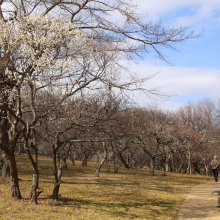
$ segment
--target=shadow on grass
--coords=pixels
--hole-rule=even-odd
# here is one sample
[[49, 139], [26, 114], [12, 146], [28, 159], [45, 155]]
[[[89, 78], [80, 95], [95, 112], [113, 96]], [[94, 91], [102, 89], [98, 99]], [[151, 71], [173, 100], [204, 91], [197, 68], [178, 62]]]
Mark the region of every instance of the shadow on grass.
[[[42, 200], [50, 200], [50, 204], [51, 206], [80, 209], [88, 210], [98, 210], [105, 214], [106, 216], [110, 216], [114, 218], [120, 217], [120, 219], [126, 218], [127, 219], [143, 219], [143, 212], [147, 213], [148, 212], [146, 211], [151, 209], [151, 213], [152, 213], [152, 209], [156, 216], [162, 214], [162, 211], [169, 210], [172, 208], [172, 202], [162, 202], [156, 203], [153, 199], [150, 201], [144, 203], [138, 202], [125, 202], [127, 201], [119, 202], [117, 200], [117, 203], [109, 201], [93, 201], [89, 199], [85, 198], [86, 199], [66, 198], [61, 197], [57, 200], [55, 200], [47, 198], [39, 198], [39, 203], [41, 199]], [[158, 207], [163, 208], [159, 210], [158, 211]]]

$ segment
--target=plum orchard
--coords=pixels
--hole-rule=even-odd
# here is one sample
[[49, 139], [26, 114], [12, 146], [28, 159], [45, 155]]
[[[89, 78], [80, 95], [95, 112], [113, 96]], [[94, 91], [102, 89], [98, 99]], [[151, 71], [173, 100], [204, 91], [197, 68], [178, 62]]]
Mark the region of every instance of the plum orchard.
[[[132, 73], [128, 74], [128, 70], [118, 62], [122, 59], [131, 60], [150, 51], [155, 52], [159, 58], [165, 60], [164, 55], [160, 52], [163, 47], [174, 49], [175, 44], [192, 38], [200, 37], [186, 27], [166, 28], [159, 22], [153, 24], [137, 12], [135, 5], [124, 0], [102, 1], [91, 0], [75, 1], [50, 1], [40, 0], [36, 1], [22, 0], [1, 0], [0, 5], [0, 48], [1, 52], [0, 59], [0, 147], [5, 155], [5, 169], [10, 166], [12, 196], [21, 199], [16, 162], [14, 153], [18, 140], [22, 138], [34, 171], [34, 175], [31, 196], [36, 203], [39, 180], [38, 175], [37, 161], [30, 151], [30, 146], [37, 156], [37, 148], [35, 134], [37, 129], [44, 125], [46, 121], [56, 120], [61, 114], [59, 110], [54, 115], [54, 109], [60, 106], [67, 98], [90, 90], [95, 91], [106, 88], [117, 88], [120, 93], [126, 90], [142, 90], [146, 95], [157, 94], [155, 90], [144, 87], [144, 83], [149, 80], [149, 77], [139, 79]], [[126, 81], [120, 74], [123, 67], [127, 71]], [[119, 15], [119, 22], [114, 22], [110, 18], [115, 15]], [[55, 95], [56, 99], [42, 99], [46, 93], [51, 97]]]

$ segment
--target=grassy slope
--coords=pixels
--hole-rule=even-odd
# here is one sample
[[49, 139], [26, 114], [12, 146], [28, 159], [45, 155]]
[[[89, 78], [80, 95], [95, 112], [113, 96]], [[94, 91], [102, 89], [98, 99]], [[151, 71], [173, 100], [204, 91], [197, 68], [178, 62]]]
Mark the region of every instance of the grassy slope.
[[89, 163], [88, 168], [82, 167], [78, 162], [74, 168], [69, 161], [68, 165], [68, 169], [64, 170], [60, 192], [60, 199], [57, 201], [50, 199], [53, 187], [53, 175], [52, 162], [51, 158], [39, 157], [40, 171], [40, 187], [44, 192], [39, 196], [38, 205], [31, 204], [28, 199], [31, 186], [32, 177], [31, 173], [32, 169], [26, 155], [17, 155], [21, 192], [24, 199], [20, 201], [15, 200], [10, 197], [10, 182], [0, 179], [0, 218], [5, 220], [10, 219], [32, 219], [47, 220], [51, 219], [80, 220], [84, 219], [109, 220], [128, 220], [132, 219], [163, 220], [176, 219], [177, 212], [186, 193], [190, 190], [192, 186], [209, 181], [210, 177], [195, 175], [190, 176], [181, 174], [167, 173], [167, 176], [162, 176], [160, 172], [156, 172], [155, 176], [151, 177], [148, 171], [143, 169], [135, 169], [127, 170], [123, 168], [119, 169], [119, 173], [107, 172], [105, 168], [101, 169], [101, 174], [99, 178], [95, 177], [95, 164]]

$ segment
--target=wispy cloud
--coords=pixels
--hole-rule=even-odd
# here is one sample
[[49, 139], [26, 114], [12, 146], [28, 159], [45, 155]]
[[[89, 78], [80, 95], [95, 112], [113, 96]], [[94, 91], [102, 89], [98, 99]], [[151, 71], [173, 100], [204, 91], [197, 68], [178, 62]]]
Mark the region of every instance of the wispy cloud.
[[[164, 95], [171, 96], [168, 100], [159, 100], [159, 105], [162, 105], [168, 109], [177, 109], [181, 105], [190, 101], [200, 100], [204, 98], [216, 98], [220, 97], [220, 87], [219, 83], [220, 79], [220, 70], [216, 69], [210, 69], [182, 67], [168, 66], [160, 66], [152, 64], [147, 61], [139, 62], [139, 65], [133, 67], [138, 74], [142, 76], [146, 76], [151, 74], [158, 73], [155, 77], [151, 79], [148, 83], [151, 86], [160, 87], [160, 93], [163, 93]], [[143, 106], [149, 103], [152, 100], [148, 100], [143, 95], [137, 94], [135, 99], [139, 104]]]
[[[155, 21], [161, 19], [163, 22], [166, 18], [170, 24], [177, 25], [187, 26], [201, 28], [201, 29], [206, 28], [213, 28], [213, 25], [219, 23], [220, 19], [220, 4], [219, 0], [208, 0], [210, 1], [204, 0], [186, 0], [182, 1], [172, 0], [167, 1], [161, 0], [148, 1], [144, 0], [135, 0], [136, 4], [138, 5], [140, 10], [147, 13], [147, 19]], [[219, 29], [219, 24], [218, 27]]]

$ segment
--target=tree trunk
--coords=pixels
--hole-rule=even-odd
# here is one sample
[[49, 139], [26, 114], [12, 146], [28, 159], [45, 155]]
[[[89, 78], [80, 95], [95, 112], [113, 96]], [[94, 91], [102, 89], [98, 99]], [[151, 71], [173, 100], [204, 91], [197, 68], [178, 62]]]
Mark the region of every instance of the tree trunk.
[[102, 159], [100, 163], [99, 161], [99, 155], [97, 155], [97, 164], [96, 173], [96, 177], [99, 177], [101, 168], [105, 162], [107, 158], [107, 151], [106, 144], [107, 143], [103, 142], [104, 153], [103, 154], [103, 159]]
[[[20, 199], [22, 198], [21, 195], [19, 187], [18, 173], [16, 161], [14, 152], [15, 150], [17, 140], [19, 136], [20, 135], [16, 134], [12, 137], [9, 138], [9, 132], [8, 134], [9, 124], [8, 117], [6, 109], [2, 106], [0, 106], [0, 146], [1, 150], [3, 150], [6, 156], [5, 157], [5, 162], [4, 171], [3, 171], [5, 176], [8, 176], [8, 172], [10, 169], [11, 185], [11, 196], [15, 198]], [[11, 145], [10, 143], [11, 140]]]
[[2, 178], [6, 179], [9, 178], [10, 178], [10, 170], [8, 161], [5, 161], [2, 168]]
[[67, 165], [66, 158], [61, 158], [62, 165], [61, 163], [62, 168], [67, 168]]
[[166, 176], [166, 170], [165, 166], [162, 166], [162, 175], [165, 176]]
[[[168, 157], [166, 153], [165, 160], [165, 166], [164, 164], [165, 168], [165, 172], [172, 172], [171, 163], [172, 163], [171, 160], [171, 154], [169, 152]], [[163, 170], [163, 167], [162, 168]]]
[[150, 172], [151, 176], [154, 176], [155, 175], [154, 171], [155, 165], [155, 157], [152, 157], [151, 159], [150, 168]]
[[9, 165], [8, 158], [6, 154], [3, 154], [3, 161], [2, 172], [2, 176], [4, 179], [9, 178], [10, 178], [10, 170]]
[[57, 172], [57, 177], [55, 179], [54, 187], [52, 195], [52, 199], [58, 199], [59, 197], [59, 191], [61, 182], [62, 172], [62, 168], [60, 167]]
[[70, 157], [70, 161], [71, 160], [73, 166], [75, 166], [75, 153], [74, 151]]
[[11, 178], [11, 193], [12, 197], [14, 197], [18, 199], [22, 199], [19, 187], [18, 173], [15, 157], [14, 153], [10, 153], [9, 157], [8, 155], [9, 163]]
[[177, 170], [178, 173], [181, 173], [181, 170], [184, 164], [184, 162], [182, 162], [179, 166]]
[[174, 161], [174, 157], [172, 152], [170, 155], [170, 161], [171, 165], [170, 163], [170, 170], [171, 168], [170, 172], [173, 172], [175, 170]]
[[24, 143], [24, 147], [27, 153], [29, 159], [32, 165], [33, 171], [32, 188], [31, 187], [30, 198], [31, 202], [37, 204], [37, 199], [40, 194], [43, 191], [38, 188], [39, 186], [39, 178], [38, 161], [38, 152], [37, 148], [33, 142], [31, 144], [31, 148], [35, 150], [35, 157], [31, 154], [30, 149], [28, 146], [28, 139], [26, 139], [26, 141]]
[[0, 106], [0, 147], [3, 153], [2, 156], [3, 162], [2, 173], [2, 177], [5, 178], [9, 177], [10, 175], [10, 170], [8, 160], [8, 156], [6, 156], [10, 153], [9, 148], [10, 148], [9, 144], [8, 125], [7, 115], [6, 111], [3, 106]]
[[113, 157], [114, 173], [118, 173], [118, 172], [120, 165], [121, 164], [117, 163], [117, 159], [115, 155]]
[[38, 204], [37, 203], [37, 199], [40, 194], [41, 192], [42, 194], [42, 189], [41, 191], [38, 187], [39, 183], [39, 175], [37, 174], [33, 174], [32, 188], [31, 193], [30, 199], [32, 203]]
[[55, 186], [54, 184], [54, 187], [52, 195], [52, 199], [58, 199], [59, 197], [59, 192], [60, 184], [56, 184]]
[[124, 163], [125, 168], [130, 169], [129, 164], [128, 165], [122, 154], [122, 152], [119, 152], [118, 155], [119, 158], [122, 163], [123, 165]]
[[61, 182], [62, 172], [62, 168], [60, 162], [60, 157], [57, 155], [58, 151], [57, 153], [58, 148], [57, 146], [53, 146], [53, 156], [54, 172], [54, 177], [55, 183], [54, 181], [54, 186], [52, 194], [52, 199], [58, 199], [59, 197], [59, 191]]
[[40, 194], [40, 193], [43, 191], [38, 188], [39, 186], [39, 175], [38, 173], [34, 173], [33, 176], [32, 183], [32, 187], [30, 195], [30, 201], [36, 204], [37, 204], [37, 199]]
[[85, 167], [87, 167], [87, 156], [85, 154], [82, 161], [82, 166]]
[[192, 174], [192, 170], [191, 157], [191, 152], [192, 151], [188, 150], [188, 157], [187, 170], [187, 174], [190, 175]]
[[205, 175], [208, 176], [209, 174], [209, 165], [205, 164]]

